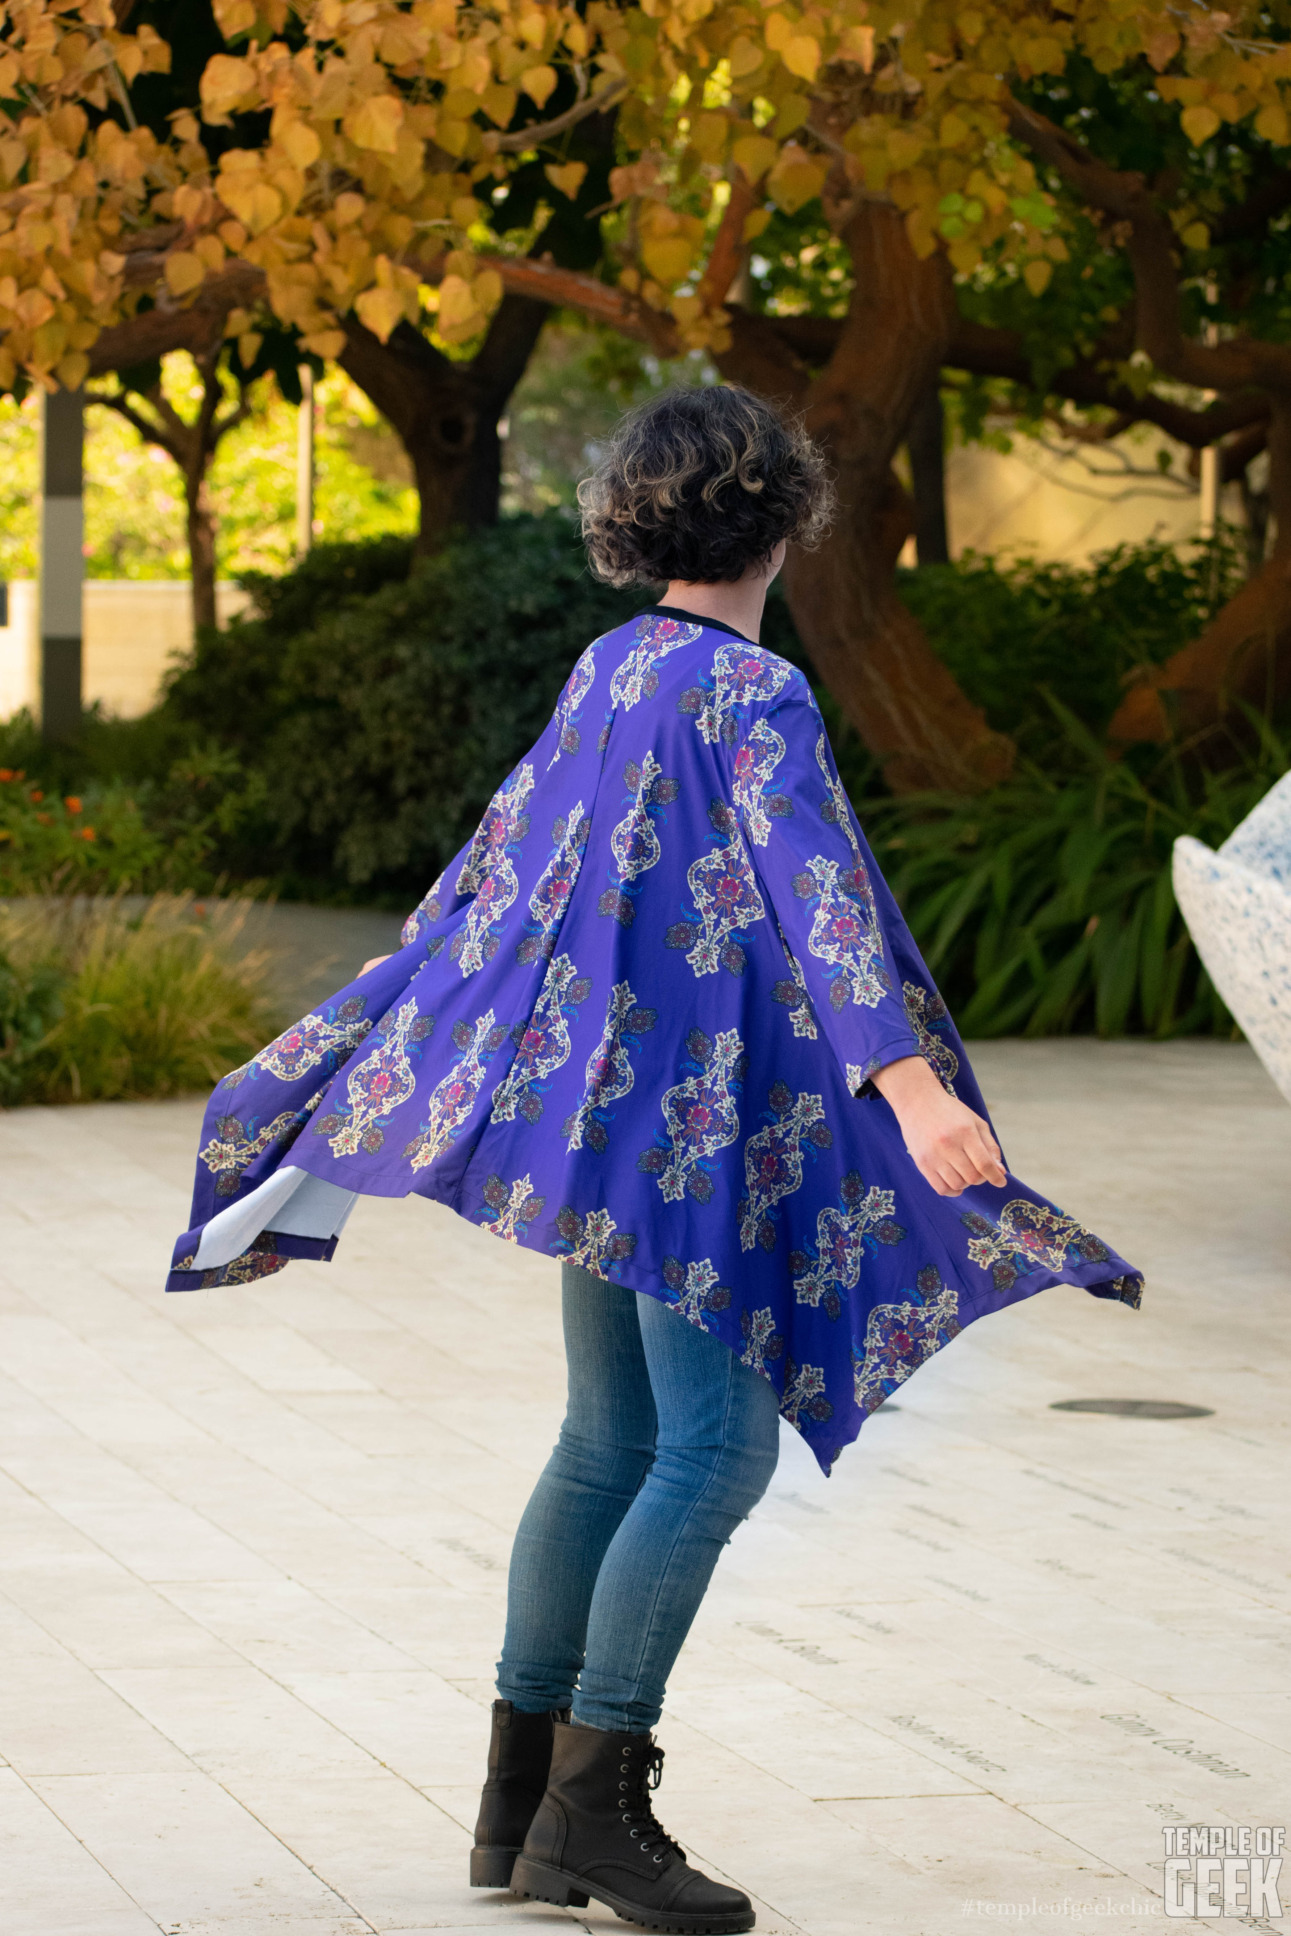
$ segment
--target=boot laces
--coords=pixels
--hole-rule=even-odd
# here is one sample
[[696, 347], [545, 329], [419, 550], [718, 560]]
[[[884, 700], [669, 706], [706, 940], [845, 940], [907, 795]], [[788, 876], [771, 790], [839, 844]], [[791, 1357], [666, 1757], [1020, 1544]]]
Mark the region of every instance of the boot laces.
[[624, 1824], [635, 1829], [634, 1837], [643, 1853], [652, 1853], [656, 1862], [668, 1855], [685, 1860], [683, 1849], [664, 1829], [654, 1813], [650, 1796], [661, 1784], [664, 1751], [653, 1743], [644, 1753], [640, 1770], [632, 1790], [624, 1801], [622, 1817]]

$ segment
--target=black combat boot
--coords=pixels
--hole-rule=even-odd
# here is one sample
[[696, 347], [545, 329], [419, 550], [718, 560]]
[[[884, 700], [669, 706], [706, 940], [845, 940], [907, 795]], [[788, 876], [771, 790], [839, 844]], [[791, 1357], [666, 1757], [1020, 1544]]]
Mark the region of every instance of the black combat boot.
[[729, 1936], [754, 1928], [755, 1915], [748, 1897], [690, 1867], [681, 1848], [665, 1834], [654, 1815], [648, 1790], [658, 1787], [664, 1754], [649, 1734], [613, 1733], [556, 1722], [548, 1784], [512, 1874], [512, 1891], [533, 1899], [581, 1908], [592, 1898], [614, 1910], [620, 1918], [651, 1931], [681, 1936]]
[[494, 1701], [487, 1778], [483, 1789], [470, 1862], [471, 1887], [509, 1888], [514, 1864], [547, 1785], [552, 1749], [554, 1711], [528, 1713], [516, 1708], [507, 1700]]

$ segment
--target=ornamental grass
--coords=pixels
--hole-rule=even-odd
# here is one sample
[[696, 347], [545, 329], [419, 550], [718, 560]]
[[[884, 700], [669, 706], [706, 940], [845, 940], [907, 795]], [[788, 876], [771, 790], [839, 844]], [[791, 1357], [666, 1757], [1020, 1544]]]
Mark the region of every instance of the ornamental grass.
[[159, 894], [140, 904], [116, 897], [28, 898], [0, 903], [0, 1105], [166, 1097], [206, 1088], [275, 1034], [282, 1020], [266, 992], [267, 951], [248, 951], [240, 941], [249, 902], [204, 906], [190, 897]]

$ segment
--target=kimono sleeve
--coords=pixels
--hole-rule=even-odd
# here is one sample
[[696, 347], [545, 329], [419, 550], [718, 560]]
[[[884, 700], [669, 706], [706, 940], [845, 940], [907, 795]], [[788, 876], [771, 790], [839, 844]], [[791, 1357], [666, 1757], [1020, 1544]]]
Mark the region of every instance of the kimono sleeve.
[[822, 1036], [834, 1052], [854, 1095], [866, 1091], [874, 1074], [892, 1061], [920, 1053], [919, 1041], [906, 1012], [893, 944], [884, 927], [902, 928], [900, 916], [866, 846], [841, 783], [818, 709], [810, 696], [795, 697], [757, 719], [735, 754], [734, 798], [755, 864], [778, 924], [791, 979], [777, 988], [777, 996], [791, 1008], [795, 1035]]

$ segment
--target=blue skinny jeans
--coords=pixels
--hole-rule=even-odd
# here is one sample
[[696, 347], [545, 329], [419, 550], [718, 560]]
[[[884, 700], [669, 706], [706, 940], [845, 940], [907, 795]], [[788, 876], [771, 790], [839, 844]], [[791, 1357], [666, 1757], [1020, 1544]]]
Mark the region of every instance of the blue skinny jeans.
[[723, 1344], [653, 1298], [600, 1280], [579, 1266], [563, 1267], [562, 1309], [568, 1371], [568, 1404], [558, 1441], [522, 1516], [511, 1556], [505, 1641], [498, 1669], [498, 1694], [524, 1712], [572, 1707], [576, 1722], [615, 1732], [647, 1732], [659, 1720], [667, 1679], [697, 1611], [723, 1547], [768, 1488], [778, 1452], [778, 1402], [773, 1387]]

